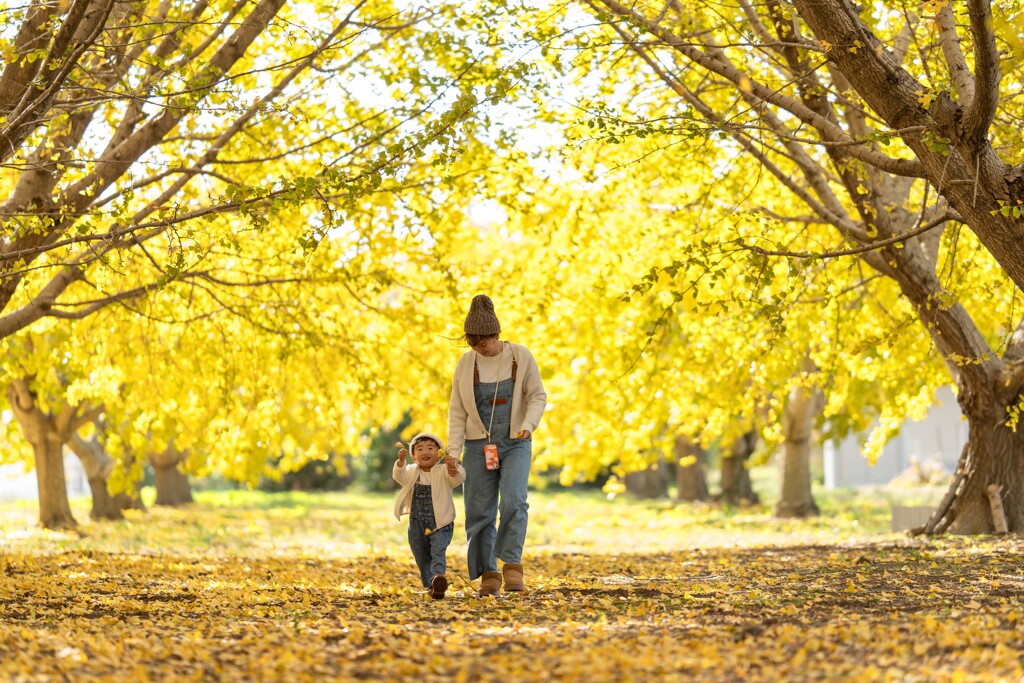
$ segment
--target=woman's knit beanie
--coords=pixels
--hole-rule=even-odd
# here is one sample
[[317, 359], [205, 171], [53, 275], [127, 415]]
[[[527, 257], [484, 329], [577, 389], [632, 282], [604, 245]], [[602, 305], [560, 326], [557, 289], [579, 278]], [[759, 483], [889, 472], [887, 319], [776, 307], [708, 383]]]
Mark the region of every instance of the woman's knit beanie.
[[470, 308], [464, 323], [464, 332], [468, 335], [491, 336], [500, 332], [500, 324], [494, 310], [494, 305], [489, 297], [483, 294], [475, 296], [472, 300]]

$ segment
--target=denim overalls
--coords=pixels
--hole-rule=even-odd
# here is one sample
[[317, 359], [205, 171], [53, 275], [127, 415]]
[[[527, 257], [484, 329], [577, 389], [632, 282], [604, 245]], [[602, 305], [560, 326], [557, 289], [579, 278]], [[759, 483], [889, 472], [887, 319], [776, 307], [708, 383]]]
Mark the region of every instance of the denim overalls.
[[[464, 447], [463, 465], [467, 475], [464, 487], [468, 549], [467, 557], [470, 579], [476, 579], [486, 572], [497, 571], [497, 558], [506, 563], [520, 563], [527, 529], [527, 487], [532, 457], [532, 441], [510, 438], [511, 407], [517, 367], [513, 358], [512, 377], [497, 382], [480, 383], [478, 373], [474, 367], [474, 396], [478, 412], [485, 426], [490, 425], [491, 439], [466, 440]], [[497, 443], [500, 465], [498, 470], [485, 469], [484, 444]]]
[[[418, 483], [413, 488], [408, 534], [409, 544], [421, 575], [423, 586], [430, 587], [433, 576], [446, 573], [446, 551], [453, 537], [454, 523], [450, 523], [443, 528], [434, 529], [435, 519], [432, 498], [432, 486]], [[434, 467], [444, 466], [443, 463], [436, 463]], [[432, 530], [430, 535], [425, 534], [427, 529]]]

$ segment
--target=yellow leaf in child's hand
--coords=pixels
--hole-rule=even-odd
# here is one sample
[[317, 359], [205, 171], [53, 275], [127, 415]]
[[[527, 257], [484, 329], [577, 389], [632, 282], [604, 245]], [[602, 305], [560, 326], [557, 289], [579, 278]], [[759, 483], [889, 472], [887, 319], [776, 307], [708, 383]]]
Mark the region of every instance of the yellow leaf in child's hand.
[[430, 536], [433, 532], [431, 529], [427, 528], [424, 532], [425, 536]]
[[394, 445], [398, 448], [404, 448], [404, 444], [400, 441], [399, 441]]

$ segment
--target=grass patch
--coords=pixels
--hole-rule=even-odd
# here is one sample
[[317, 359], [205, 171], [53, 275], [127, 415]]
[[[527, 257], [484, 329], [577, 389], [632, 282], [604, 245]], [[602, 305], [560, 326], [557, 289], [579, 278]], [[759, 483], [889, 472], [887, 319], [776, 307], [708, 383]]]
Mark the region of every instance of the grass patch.
[[[396, 521], [392, 513], [394, 494], [351, 491], [269, 493], [246, 490], [197, 490], [194, 504], [177, 509], [151, 505], [156, 492], [144, 488], [143, 501], [151, 504], [145, 512], [129, 511], [124, 521], [90, 521], [88, 499], [71, 501], [80, 528], [67, 532], [38, 529], [35, 501], [0, 502], [0, 535], [7, 550], [31, 553], [89, 549], [113, 552], [149, 553], [167, 551], [208, 554], [249, 555], [267, 552], [326, 557], [406, 553], [405, 523]], [[612, 548], [624, 551], [651, 552], [699, 547], [727, 547], [808, 543], [863, 542], [890, 539], [890, 505], [940, 498], [942, 490], [867, 490], [815, 491], [822, 515], [804, 520], [773, 519], [770, 505], [737, 507], [698, 503], [673, 504], [670, 500], [642, 500], [626, 495], [611, 498], [596, 489], [531, 491], [528, 548], [534, 552], [600, 552]], [[465, 540], [460, 528], [452, 545], [457, 548]]]

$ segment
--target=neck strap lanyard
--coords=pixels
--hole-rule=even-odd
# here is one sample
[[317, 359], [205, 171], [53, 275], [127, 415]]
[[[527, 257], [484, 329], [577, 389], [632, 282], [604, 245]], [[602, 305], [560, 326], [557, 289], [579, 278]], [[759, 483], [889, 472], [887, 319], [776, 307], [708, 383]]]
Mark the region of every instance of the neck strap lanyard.
[[[501, 376], [500, 368], [505, 346], [503, 342], [501, 352], [498, 359], [498, 371], [497, 376], [500, 380], [495, 382], [495, 391], [491, 402], [492, 408], [490, 414], [490, 418], [487, 431], [487, 439], [491, 442], [491, 429], [493, 425], [494, 409]], [[473, 351], [478, 355], [474, 357], [474, 386], [479, 385], [479, 372], [477, 364], [477, 357], [480, 353]], [[513, 355], [512, 376], [515, 380], [516, 362]]]

